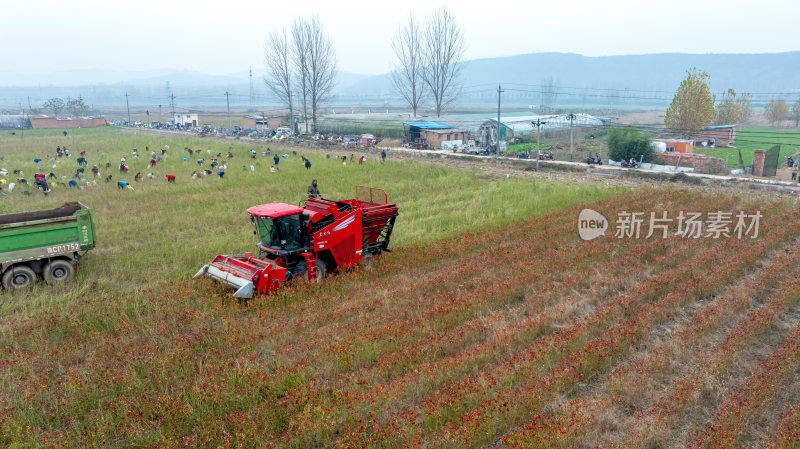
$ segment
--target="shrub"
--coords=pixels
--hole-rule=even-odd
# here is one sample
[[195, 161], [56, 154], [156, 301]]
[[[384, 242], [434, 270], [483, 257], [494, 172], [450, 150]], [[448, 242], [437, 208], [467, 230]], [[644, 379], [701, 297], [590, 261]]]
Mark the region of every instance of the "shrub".
[[632, 127], [614, 127], [608, 133], [608, 139], [609, 159], [616, 161], [628, 160], [632, 157], [637, 160], [648, 160], [651, 154], [651, 150], [652, 137], [648, 134], [640, 131]]

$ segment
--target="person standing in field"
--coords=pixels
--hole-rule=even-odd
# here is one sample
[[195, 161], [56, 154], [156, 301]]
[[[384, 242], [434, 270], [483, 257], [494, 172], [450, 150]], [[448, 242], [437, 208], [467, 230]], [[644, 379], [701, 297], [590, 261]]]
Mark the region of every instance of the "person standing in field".
[[381, 152], [381, 164], [383, 164], [385, 162], [386, 158], [386, 151], [384, 148]]
[[275, 166], [279, 165], [280, 159], [278, 155], [279, 154], [275, 154], [273, 158], [274, 164]]
[[310, 161], [307, 159], [305, 159], [305, 164], [304, 162], [305, 167], [307, 170], [310, 169], [311, 165]]
[[314, 198], [320, 198], [321, 196], [317, 186], [317, 180], [313, 178], [311, 185], [309, 185], [308, 190], [308, 195], [309, 199]]

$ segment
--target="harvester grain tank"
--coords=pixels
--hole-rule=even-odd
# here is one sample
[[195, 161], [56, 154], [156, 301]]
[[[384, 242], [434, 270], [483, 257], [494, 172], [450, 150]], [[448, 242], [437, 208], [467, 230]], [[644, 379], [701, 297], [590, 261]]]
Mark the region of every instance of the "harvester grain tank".
[[297, 277], [320, 282], [327, 273], [351, 268], [387, 250], [398, 211], [396, 204], [389, 204], [385, 190], [357, 185], [356, 198], [337, 201], [320, 198], [311, 198], [297, 206], [283, 203], [272, 203], [250, 207], [247, 211], [260, 241], [257, 245], [259, 256], [255, 257], [251, 252], [240, 255], [219, 255], [197, 272], [194, 277], [207, 276], [236, 288], [234, 296], [240, 298], [251, 298], [254, 293], [272, 293], [286, 281]]

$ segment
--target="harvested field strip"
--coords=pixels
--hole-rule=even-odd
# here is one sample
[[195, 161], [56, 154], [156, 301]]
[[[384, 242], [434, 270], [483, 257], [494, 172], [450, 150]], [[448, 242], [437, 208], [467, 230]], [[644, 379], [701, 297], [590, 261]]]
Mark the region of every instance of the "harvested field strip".
[[[598, 420], [617, 420], [622, 423], [630, 412], [629, 404], [640, 402], [647, 393], [653, 378], [673, 365], [684, 363], [694, 355], [694, 351], [705, 336], [715, 331], [727, 321], [744, 313], [745, 309], [757, 300], [791, 269], [800, 263], [800, 252], [781, 249], [766, 264], [758, 268], [756, 272], [727, 289], [726, 293], [693, 313], [688, 322], [674, 331], [666, 341], [657, 345], [648, 345], [627, 362], [612, 370], [603, 384], [596, 389], [600, 393], [560, 403], [553, 414], [542, 414], [519, 430], [503, 438], [503, 445], [510, 447], [537, 447], [545, 441], [556, 441], [567, 446], [573, 446], [579, 442], [587, 446], [602, 440], [602, 434], [594, 428], [599, 425]], [[648, 431], [638, 441], [651, 441], [658, 432]], [[624, 407], [617, 415], [609, 414], [612, 407]]]
[[[753, 375], [748, 378], [744, 387], [733, 392], [730, 396], [722, 405], [717, 413], [716, 422], [709, 425], [697, 435], [690, 435], [687, 444], [687, 448], [724, 448], [739, 447], [739, 440], [741, 435], [747, 428], [750, 421], [767, 407], [774, 397], [778, 388], [786, 379], [800, 364], [800, 321], [791, 330], [777, 349], [758, 365]], [[800, 281], [790, 287], [800, 291]]]
[[[593, 302], [617, 291], [631, 281], [622, 274], [631, 274], [631, 270], [617, 258], [593, 267], [598, 272], [598, 280], [572, 274], [573, 268], [567, 271], [568, 279], [549, 288], [540, 288], [535, 292], [526, 292], [524, 302], [494, 311], [490, 315], [472, 320], [449, 329], [444, 333], [433, 331], [421, 339], [397, 348], [387, 356], [380, 356], [374, 366], [360, 369], [346, 376], [340, 376], [332, 383], [338, 388], [351, 390], [346, 395], [326, 399], [342, 409], [350, 410], [357, 402], [381, 403], [383, 407], [403, 402], [419, 395], [448, 379], [470, 372], [491, 361], [505, 352], [518, 348], [567, 319], [570, 314], [564, 312], [576, 304], [592, 308]], [[679, 263], [678, 257], [685, 253], [685, 248], [677, 247], [674, 241], [664, 239], [654, 243], [635, 242], [630, 245], [635, 247], [625, 254], [628, 262], [649, 260], [650, 265], [640, 264], [638, 272]], [[305, 404], [305, 398], [317, 396], [310, 386], [303, 390], [304, 397], [300, 398], [299, 405]], [[378, 382], [390, 382], [377, 390], [370, 391], [369, 386]], [[465, 345], [470, 344], [478, 337], [481, 343], [460, 350]], [[515, 281], [524, 281], [526, 276], [517, 276]], [[654, 257], [663, 251], [670, 247], [670, 252]], [[292, 403], [292, 392], [288, 393], [287, 401]], [[317, 388], [325, 388], [326, 384], [316, 383]], [[391, 376], [406, 373], [400, 379]], [[337, 404], [343, 400], [348, 404]], [[572, 266], [568, 263], [558, 266]]]
[[727, 366], [731, 364], [737, 353], [753, 340], [766, 331], [778, 315], [800, 300], [800, 281], [795, 277], [781, 284], [780, 288], [768, 297], [760, 307], [752, 310], [738, 321], [728, 334], [724, 342], [699, 354], [696, 366], [672, 382], [665, 391], [660, 393], [653, 407], [645, 413], [637, 415], [636, 423], [631, 430], [631, 436], [623, 443], [623, 447], [641, 447], [646, 435], [660, 434], [668, 428], [682, 413], [689, 405], [698, 399], [698, 393], [701, 387], [717, 378]]
[[769, 442], [767, 447], [770, 449], [795, 449], [800, 446], [800, 395], [798, 395], [795, 402], [785, 411], [781, 413], [780, 417], [773, 440]]
[[[406, 441], [415, 439], [437, 427], [435, 423], [431, 429], [431, 423], [444, 422], [457, 417], [472, 404], [478, 404], [483, 399], [497, 394], [497, 388], [503, 389], [504, 382], [514, 384], [515, 373], [530, 365], [545, 368], [548, 364], [557, 361], [565, 353], [581, 345], [573, 339], [587, 329], [591, 333], [582, 338], [592, 337], [591, 329], [603, 329], [620, 318], [619, 313], [623, 312], [622, 319], [625, 315], [624, 310], [631, 305], [654, 299], [672, 279], [679, 278], [725, 255], [725, 253], [707, 251], [695, 258], [696, 265], [690, 268], [683, 267], [667, 272], [647, 281], [630, 295], [610, 302], [609, 308], [595, 313], [588, 325], [583, 322], [558, 332], [561, 337], [549, 336], [522, 353], [495, 367], [489, 372], [454, 383], [427, 399], [423, 405], [425, 410], [418, 412], [412, 410], [398, 414], [394, 421], [389, 423], [378, 421], [380, 429], [372, 429], [361, 433], [367, 436], [380, 431], [380, 440], [388, 440], [401, 433], [403, 428], [402, 423], [425, 422], [418, 429], [413, 425], [406, 429], [413, 432], [412, 436], [406, 435]], [[690, 284], [699, 286], [702, 276], [698, 275]], [[737, 245], [727, 241], [728, 251], [735, 251]], [[752, 261], [749, 257], [737, 262], [742, 265]], [[697, 288], [698, 294], [706, 294], [705, 288]], [[712, 269], [715, 273], [722, 270], [721, 265]], [[554, 347], [561, 348], [555, 353], [551, 353]], [[416, 415], [420, 418], [411, 418], [407, 415]], [[446, 429], [451, 437], [455, 434]], [[465, 417], [461, 417], [458, 422], [463, 422]], [[345, 439], [344, 444], [350, 444]]]

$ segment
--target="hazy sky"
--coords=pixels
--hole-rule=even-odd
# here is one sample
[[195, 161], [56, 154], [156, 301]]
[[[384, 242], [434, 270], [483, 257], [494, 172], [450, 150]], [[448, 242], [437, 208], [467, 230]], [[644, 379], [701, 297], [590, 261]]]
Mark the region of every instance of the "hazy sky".
[[[334, 43], [340, 70], [367, 74], [382, 73], [390, 70], [393, 58], [389, 41], [411, 10], [422, 17], [444, 3], [432, 0], [379, 1], [266, 1], [232, 0], [226, 1], [134, 0], [130, 1], [88, 0], [3, 0], [0, 30], [0, 70], [29, 74], [78, 69], [142, 70], [161, 69], [188, 69], [219, 75], [245, 72], [250, 65], [262, 72], [264, 43], [267, 32], [289, 25], [294, 17], [318, 13]], [[446, 2], [464, 31], [467, 45], [466, 59], [549, 51], [577, 53], [590, 56], [671, 52], [708, 53], [747, 53], [792, 51], [800, 49], [797, 31], [800, 3], [796, 0], [727, 1], [713, 0], [632, 0], [470, 1]]]

